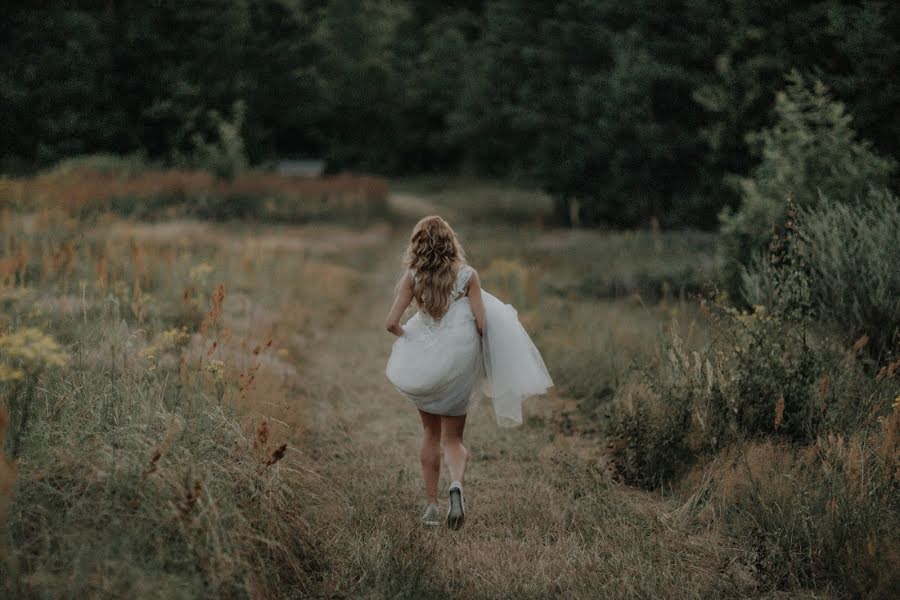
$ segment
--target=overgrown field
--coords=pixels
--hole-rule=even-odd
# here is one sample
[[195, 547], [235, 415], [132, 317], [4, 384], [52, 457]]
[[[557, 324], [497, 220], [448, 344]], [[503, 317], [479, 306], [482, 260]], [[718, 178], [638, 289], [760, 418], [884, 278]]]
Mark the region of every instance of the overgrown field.
[[217, 221], [230, 220], [277, 223], [299, 223], [328, 221], [359, 222], [386, 215], [388, 186], [385, 181], [375, 177], [343, 175], [312, 179], [283, 176], [266, 172], [244, 172], [228, 180], [220, 179], [203, 170], [165, 169], [148, 165], [141, 159], [99, 155], [64, 161], [55, 167], [30, 178], [14, 179], [0, 178], [0, 207], [18, 211], [61, 210], [78, 219], [89, 220], [105, 214], [149, 220], [161, 220], [186, 217]]
[[[900, 373], [893, 338], [846, 328], [820, 307], [824, 291], [811, 284], [810, 272], [847, 274], [815, 254], [817, 236], [838, 234], [846, 221], [799, 217], [752, 281], [769, 295], [753, 305], [738, 305], [717, 291], [722, 278], [718, 236], [693, 232], [611, 232], [556, 230], [541, 224], [548, 206], [536, 193], [530, 209], [502, 202], [529, 192], [487, 183], [403, 181], [377, 213], [303, 225], [259, 223], [251, 217], [210, 221], [156, 214], [150, 221], [127, 218], [113, 206], [78, 200], [75, 211], [29, 200], [6, 206], [0, 218], [0, 386], [5, 455], [0, 461], [0, 593], [5, 597], [339, 597], [402, 598], [889, 597], [900, 583]], [[392, 339], [382, 330], [410, 223], [425, 211], [450, 215], [486, 289], [516, 305], [558, 385], [551, 396], [530, 401], [522, 429], [498, 430], [485, 404], [473, 410], [466, 436], [472, 459], [467, 474], [468, 525], [460, 533], [419, 527], [418, 418], [382, 376]], [[893, 275], [869, 276], [856, 261], [878, 314], [856, 299], [862, 325], [874, 313], [887, 330], [893, 304], [878, 299]], [[886, 204], [880, 222], [898, 222]]]

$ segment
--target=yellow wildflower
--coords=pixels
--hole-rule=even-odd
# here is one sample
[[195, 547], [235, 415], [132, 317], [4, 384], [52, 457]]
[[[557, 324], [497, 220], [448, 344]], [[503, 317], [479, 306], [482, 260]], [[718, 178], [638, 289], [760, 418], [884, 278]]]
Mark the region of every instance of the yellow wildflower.
[[206, 365], [206, 371], [210, 373], [215, 381], [220, 382], [224, 380], [225, 372], [225, 363], [220, 360], [214, 360]]
[[24, 377], [25, 373], [21, 370], [20, 370], [0, 362], [0, 383], [4, 382], [20, 380]]
[[162, 333], [162, 344], [163, 348], [177, 348], [185, 346], [190, 340], [190, 334], [185, 326], [180, 328], [172, 328]]
[[46, 335], [38, 329], [28, 327], [6, 334], [0, 334], [0, 356], [6, 358], [8, 362], [19, 365], [26, 371], [39, 371], [48, 367], [63, 366], [68, 362], [69, 356], [52, 337]]

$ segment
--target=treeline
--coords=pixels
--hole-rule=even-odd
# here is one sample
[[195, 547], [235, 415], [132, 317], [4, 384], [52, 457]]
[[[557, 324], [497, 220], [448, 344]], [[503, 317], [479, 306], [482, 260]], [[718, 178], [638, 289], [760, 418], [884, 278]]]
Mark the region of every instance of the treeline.
[[259, 164], [278, 157], [323, 157], [332, 170], [355, 169], [384, 173], [463, 172], [527, 178], [558, 197], [559, 218], [627, 226], [658, 220], [665, 225], [716, 226], [719, 210], [739, 202], [729, 176], [747, 174], [759, 159], [746, 137], [770, 123], [776, 90], [783, 89], [788, 71], [823, 81], [854, 117], [854, 128], [882, 155], [900, 156], [900, 3], [845, 1], [567, 0], [528, 3], [521, 0], [461, 0], [436, 3], [423, 0], [209, 0], [180, 2], [65, 3], [58, 8], [11, 8], [0, 24], [0, 128], [4, 133], [0, 167], [7, 172], [28, 172], [72, 155], [101, 152], [138, 153], [170, 165], [213, 166], [227, 176], [234, 165]]

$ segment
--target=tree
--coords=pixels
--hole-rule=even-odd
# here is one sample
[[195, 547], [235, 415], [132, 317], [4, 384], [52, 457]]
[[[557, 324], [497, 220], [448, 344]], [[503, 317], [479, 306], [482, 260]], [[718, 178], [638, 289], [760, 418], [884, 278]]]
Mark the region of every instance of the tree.
[[756, 254], [765, 250], [774, 232], [781, 230], [785, 221], [788, 198], [801, 208], [815, 207], [823, 194], [838, 202], [851, 204], [864, 201], [872, 188], [884, 189], [896, 167], [896, 162], [873, 153], [869, 143], [858, 139], [843, 104], [834, 100], [825, 85], [816, 80], [810, 87], [799, 72], [793, 70], [787, 77], [787, 87], [776, 95], [774, 125], [750, 136], [748, 140], [759, 148], [762, 159], [750, 177], [736, 179], [742, 194], [741, 208], [735, 212], [727, 210], [722, 214], [722, 229], [724, 236], [726, 282], [732, 294], [740, 298], [743, 273]]

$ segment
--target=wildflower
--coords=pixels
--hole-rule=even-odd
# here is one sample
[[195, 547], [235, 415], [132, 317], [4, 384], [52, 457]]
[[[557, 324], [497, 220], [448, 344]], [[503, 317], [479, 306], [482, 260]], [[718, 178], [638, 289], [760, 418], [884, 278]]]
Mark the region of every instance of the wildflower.
[[19, 378], [25, 374], [21, 372], [37, 372], [49, 367], [61, 367], [68, 363], [69, 356], [54, 339], [35, 328], [25, 328], [8, 334], [0, 334], [0, 355], [6, 359], [5, 368], [1, 371], [12, 379]]
[[156, 346], [149, 346], [140, 351], [139, 355], [147, 360], [149, 364], [148, 367], [148, 371], [152, 372], [156, 370], [157, 362], [157, 355], [160, 349]]
[[185, 326], [180, 328], [173, 328], [163, 332], [162, 337], [162, 344], [164, 348], [179, 348], [185, 346], [190, 340], [190, 334]]
[[24, 377], [25, 373], [21, 370], [20, 370], [0, 362], [0, 383], [4, 382], [20, 380]]
[[225, 373], [225, 363], [220, 360], [214, 360], [206, 365], [206, 371], [211, 374], [213, 378], [216, 382], [220, 382], [224, 379]]

